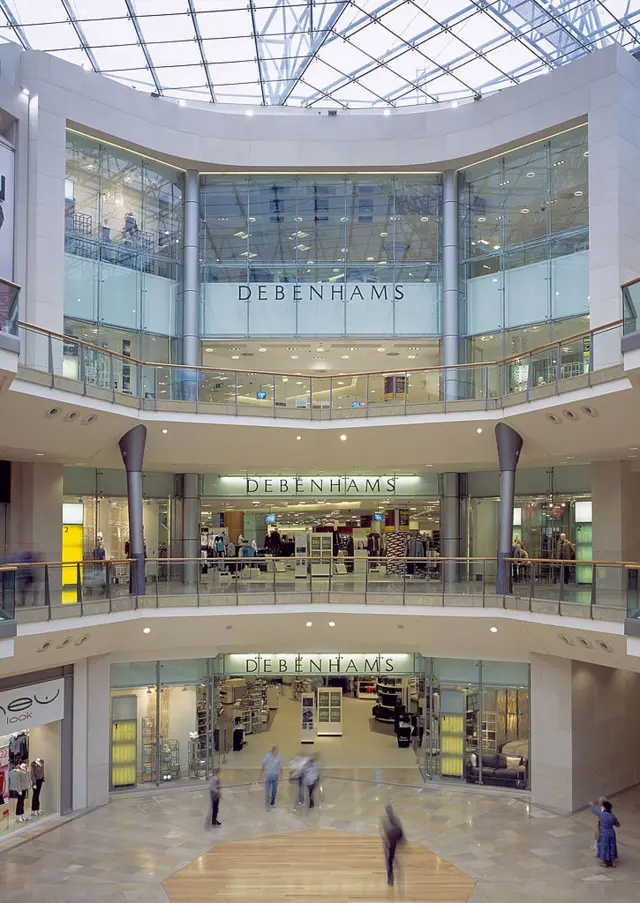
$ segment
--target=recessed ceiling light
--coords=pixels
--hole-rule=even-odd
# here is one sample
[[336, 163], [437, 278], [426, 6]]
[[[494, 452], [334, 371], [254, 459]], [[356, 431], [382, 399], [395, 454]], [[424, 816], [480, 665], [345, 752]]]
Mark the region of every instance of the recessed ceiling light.
[[302, 437], [299, 434], [297, 437], [296, 435], [296, 440], [299, 441], [300, 441]]
[[529, 208], [525, 208], [527, 207], [523, 208], [522, 207], [521, 212], [523, 214], [527, 214], [530, 212]]
[[245, 115], [249, 116], [253, 116], [254, 114], [253, 110], [249, 109], [248, 108], [245, 112]]
[[208, 348], [205, 348], [205, 352], [209, 353], [213, 352], [214, 349], [210, 347], [206, 347]]
[[335, 627], [336, 625], [334, 621], [329, 621], [328, 623], [331, 628]]
[[476, 431], [478, 434], [482, 434], [484, 428], [478, 427]]
[[312, 623], [311, 621], [307, 621], [305, 626], [308, 628], [312, 627]]
[[527, 179], [528, 178], [534, 178], [535, 176], [535, 172], [531, 171], [526, 174]]
[[350, 356], [348, 355], [343, 355], [340, 357], [344, 360], [350, 359], [349, 358]]
[[325, 350], [325, 348], [323, 347], [317, 347], [316, 350], [318, 352], [324, 352]]
[[483, 223], [486, 221], [486, 217], [484, 216], [479, 216], [477, 219], [478, 222]]
[[35, 456], [44, 456], [44, 453], [35, 453]]
[[387, 108], [385, 110], [384, 108], [383, 115], [386, 116], [390, 116], [391, 114], [391, 110]]
[[583, 196], [583, 192], [582, 190], [578, 190], [574, 192], [574, 196], [576, 197], [580, 197]]
[[379, 352], [384, 352], [387, 350], [383, 347], [380, 347], [376, 350]]
[[239, 355], [233, 355], [230, 357], [234, 360], [239, 360]]
[[267, 351], [267, 348], [263, 347], [261, 347], [257, 350], [262, 353], [263, 353]]
[[498, 631], [498, 628], [494, 626], [493, 625], [490, 629], [490, 632], [495, 633], [499, 632]]
[[416, 355], [414, 354], [409, 354], [408, 357], [408, 359], [412, 359], [412, 360], [416, 358]]
[[167, 434], [168, 433], [168, 429], [167, 428], [163, 428], [162, 431], [163, 434]]
[[152, 628], [146, 627], [143, 629], [143, 633], [146, 634], [150, 634]]
[[345, 441], [347, 440], [347, 436], [345, 434], [341, 434], [340, 437], [340, 441]]

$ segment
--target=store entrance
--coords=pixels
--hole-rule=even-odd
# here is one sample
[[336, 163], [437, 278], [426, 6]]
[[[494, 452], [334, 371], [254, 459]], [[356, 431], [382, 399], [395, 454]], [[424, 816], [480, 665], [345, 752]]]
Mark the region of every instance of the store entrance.
[[278, 746], [284, 762], [290, 761], [302, 748], [318, 758], [324, 769], [377, 769], [418, 768], [424, 728], [423, 684], [418, 673], [397, 674], [381, 673], [362, 675], [298, 673], [281, 677], [242, 675], [226, 676], [217, 682], [215, 739], [219, 764], [233, 768], [260, 768], [265, 753], [273, 746]]

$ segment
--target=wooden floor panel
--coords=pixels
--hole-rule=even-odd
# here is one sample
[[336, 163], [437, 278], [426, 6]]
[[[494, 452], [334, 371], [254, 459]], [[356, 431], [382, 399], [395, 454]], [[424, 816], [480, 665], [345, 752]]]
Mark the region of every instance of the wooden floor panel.
[[394, 890], [387, 886], [381, 839], [326, 830], [315, 830], [220, 844], [164, 882], [164, 888], [173, 903], [251, 903], [374, 903], [398, 898], [409, 903], [466, 903], [475, 885], [472, 879], [419, 844], [407, 843], [398, 855], [399, 879]]

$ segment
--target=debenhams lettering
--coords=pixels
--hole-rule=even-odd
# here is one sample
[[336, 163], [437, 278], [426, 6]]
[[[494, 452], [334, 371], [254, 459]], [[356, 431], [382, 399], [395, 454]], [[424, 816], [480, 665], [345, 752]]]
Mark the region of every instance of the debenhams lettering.
[[355, 673], [367, 672], [372, 673], [392, 673], [395, 669], [395, 662], [393, 657], [387, 657], [373, 656], [369, 659], [365, 657], [363, 662], [351, 657], [342, 655], [330, 656], [300, 656], [293, 657], [246, 657], [245, 662], [245, 673], [249, 674], [258, 672], [262, 674], [274, 673], [275, 674], [306, 673], [310, 674]]
[[306, 495], [321, 494], [361, 494], [372, 493], [393, 495], [396, 490], [397, 477], [321, 477], [274, 477], [246, 478], [246, 495], [257, 493], [264, 494], [276, 493], [281, 494], [302, 494]]
[[283, 283], [270, 283], [266, 284], [237, 284], [237, 301], [274, 301], [291, 300], [295, 302], [310, 301], [337, 301], [341, 302], [354, 300], [369, 301], [400, 301], [404, 299], [405, 289], [403, 284], [361, 283], [325, 283], [305, 284]]

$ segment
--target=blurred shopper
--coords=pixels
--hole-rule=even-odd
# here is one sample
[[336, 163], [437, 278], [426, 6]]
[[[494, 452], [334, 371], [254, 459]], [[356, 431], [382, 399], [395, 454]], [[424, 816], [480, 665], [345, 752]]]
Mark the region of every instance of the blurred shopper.
[[320, 776], [319, 769], [319, 764], [317, 758], [312, 754], [308, 759], [304, 770], [303, 781], [307, 789], [308, 797], [308, 808], [311, 809], [315, 807], [314, 799], [314, 795], [319, 783]]
[[597, 855], [602, 867], [616, 867], [616, 861], [618, 857], [617, 848], [616, 827], [620, 827], [620, 823], [612, 811], [612, 804], [607, 798], [601, 798], [596, 806], [592, 800], [589, 804], [592, 812], [599, 820], [595, 835], [597, 846]]
[[388, 804], [385, 807], [385, 815], [382, 824], [383, 845], [384, 849], [388, 883], [389, 887], [394, 885], [394, 864], [398, 846], [405, 842], [405, 837], [401, 823], [394, 811], [392, 805]]
[[262, 763], [261, 774], [265, 780], [265, 800], [267, 806], [274, 806], [276, 799], [282, 763], [277, 746], [273, 746], [271, 750], [265, 756]]
[[222, 824], [218, 819], [219, 808], [221, 796], [221, 788], [220, 769], [216, 767], [209, 782], [209, 787], [211, 803], [211, 826], [219, 826]]
[[294, 797], [294, 805], [300, 805], [304, 803], [304, 774], [309, 758], [302, 750], [290, 761], [290, 780], [292, 784]]

